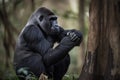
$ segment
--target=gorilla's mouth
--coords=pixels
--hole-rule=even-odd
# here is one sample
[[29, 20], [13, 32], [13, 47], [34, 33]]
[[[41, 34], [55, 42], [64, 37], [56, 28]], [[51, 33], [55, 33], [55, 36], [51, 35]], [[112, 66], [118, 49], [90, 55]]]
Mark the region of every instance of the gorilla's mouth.
[[60, 28], [58, 26], [55, 26], [51, 27], [51, 33], [54, 34], [59, 34], [60, 32]]

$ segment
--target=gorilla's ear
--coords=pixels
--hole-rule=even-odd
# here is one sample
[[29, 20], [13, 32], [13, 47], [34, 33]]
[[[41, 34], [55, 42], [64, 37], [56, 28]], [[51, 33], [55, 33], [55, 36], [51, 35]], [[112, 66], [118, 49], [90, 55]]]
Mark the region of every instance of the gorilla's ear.
[[44, 17], [42, 14], [39, 18], [40, 21], [42, 21]]

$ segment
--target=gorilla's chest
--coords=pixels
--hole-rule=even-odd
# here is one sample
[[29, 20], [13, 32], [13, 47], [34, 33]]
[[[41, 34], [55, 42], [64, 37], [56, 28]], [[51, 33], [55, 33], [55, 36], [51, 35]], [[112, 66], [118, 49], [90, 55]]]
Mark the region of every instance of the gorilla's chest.
[[54, 41], [51, 37], [46, 37], [46, 40], [49, 46], [49, 47], [53, 48], [55, 42]]

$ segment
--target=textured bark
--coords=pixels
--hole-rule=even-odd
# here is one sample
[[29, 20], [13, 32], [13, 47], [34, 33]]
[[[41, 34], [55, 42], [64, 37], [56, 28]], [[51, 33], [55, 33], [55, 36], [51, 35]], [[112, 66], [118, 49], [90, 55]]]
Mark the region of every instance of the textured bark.
[[120, 0], [91, 0], [90, 9], [90, 16], [89, 18], [90, 24], [89, 32], [88, 41], [87, 49], [86, 54], [87, 52], [85, 62], [83, 67], [82, 70], [79, 80], [120, 80]]

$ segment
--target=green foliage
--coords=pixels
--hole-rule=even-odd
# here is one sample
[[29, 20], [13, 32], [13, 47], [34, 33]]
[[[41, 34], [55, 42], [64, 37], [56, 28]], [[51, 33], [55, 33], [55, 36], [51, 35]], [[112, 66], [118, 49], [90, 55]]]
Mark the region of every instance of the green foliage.
[[33, 73], [28, 71], [28, 68], [26, 67], [22, 67], [24, 68], [20, 68], [18, 71], [19, 74], [22, 74], [17, 76], [22, 77], [26, 79], [27, 80], [37, 80], [37, 79]]
[[78, 80], [78, 77], [74, 75], [72, 75], [68, 74], [70, 75], [65, 75], [63, 78], [63, 80]]
[[2, 65], [0, 68], [0, 80], [18, 80], [18, 79], [13, 69], [14, 68], [9, 67], [11, 68], [6, 68], [6, 67]]

